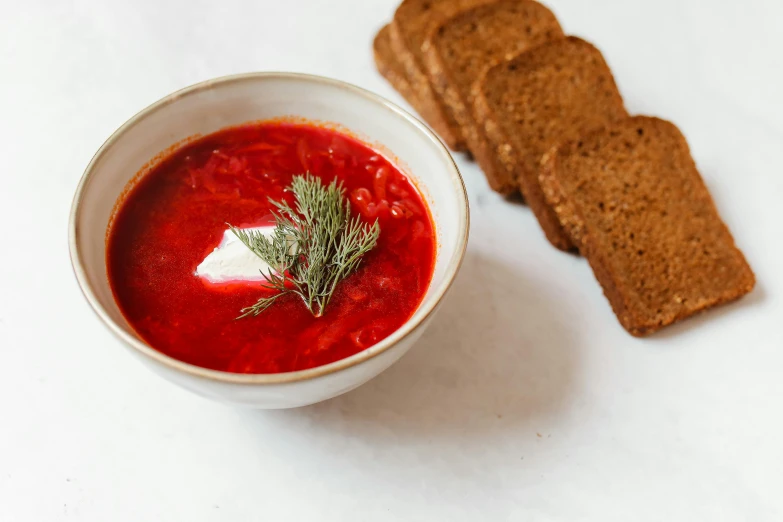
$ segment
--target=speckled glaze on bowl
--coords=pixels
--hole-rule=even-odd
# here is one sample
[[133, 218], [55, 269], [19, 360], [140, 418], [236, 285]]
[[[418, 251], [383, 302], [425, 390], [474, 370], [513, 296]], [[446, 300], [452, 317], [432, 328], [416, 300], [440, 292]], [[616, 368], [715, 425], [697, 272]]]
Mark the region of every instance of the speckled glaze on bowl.
[[[230, 404], [262, 408], [289, 408], [315, 403], [352, 390], [382, 372], [408, 351], [427, 326], [460, 268], [467, 244], [469, 224], [468, 200], [460, 174], [445, 146], [423, 123], [385, 99], [355, 86], [327, 78], [293, 73], [253, 73], [209, 80], [173, 93], [140, 112], [115, 132], [98, 151], [86, 169], [75, 194], [69, 223], [69, 245], [74, 272], [84, 295], [102, 322], [153, 371], [173, 382], [200, 395]], [[195, 135], [202, 135], [245, 122], [282, 118], [298, 118], [335, 125], [386, 151], [415, 182], [431, 207], [438, 243], [433, 279], [420, 307], [402, 327], [381, 342], [350, 357], [313, 369], [275, 374], [237, 374], [200, 368], [164, 355], [141, 340], [121, 314], [110, 289], [106, 267], [106, 232], [116, 202], [132, 179], [159, 153]]]

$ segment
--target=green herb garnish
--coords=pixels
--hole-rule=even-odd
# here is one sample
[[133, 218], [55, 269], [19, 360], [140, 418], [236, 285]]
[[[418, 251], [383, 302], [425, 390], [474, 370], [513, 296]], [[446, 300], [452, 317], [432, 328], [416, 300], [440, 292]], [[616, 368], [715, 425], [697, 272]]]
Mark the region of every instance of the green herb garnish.
[[343, 186], [335, 180], [325, 187], [318, 178], [309, 174], [294, 177], [290, 189], [296, 198], [296, 211], [285, 202], [270, 200], [277, 210], [274, 215], [276, 225], [271, 240], [257, 231], [243, 231], [229, 224], [230, 229], [251, 251], [272, 268], [262, 274], [266, 280], [265, 288], [277, 291], [275, 295], [259, 299], [254, 305], [242, 309], [239, 318], [258, 315], [271, 306], [278, 298], [291, 293], [298, 294], [315, 317], [322, 316], [338, 284], [359, 267], [363, 256], [376, 246], [380, 231], [378, 221], [371, 225], [362, 222], [359, 216], [351, 217], [349, 202], [345, 199]]

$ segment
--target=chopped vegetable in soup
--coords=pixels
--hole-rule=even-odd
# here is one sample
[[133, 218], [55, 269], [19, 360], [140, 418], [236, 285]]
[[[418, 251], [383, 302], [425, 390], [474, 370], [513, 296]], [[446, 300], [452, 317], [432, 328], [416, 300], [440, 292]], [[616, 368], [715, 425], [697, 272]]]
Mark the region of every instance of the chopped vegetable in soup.
[[327, 364], [357, 353], [391, 335], [414, 313], [426, 293], [433, 271], [436, 248], [433, 224], [427, 206], [414, 185], [387, 158], [360, 141], [332, 129], [312, 125], [272, 122], [229, 128], [190, 142], [158, 163], [135, 184], [121, 202], [108, 234], [107, 272], [118, 305], [130, 325], [151, 347], [179, 360], [206, 368], [239, 373], [273, 373], [300, 370]]

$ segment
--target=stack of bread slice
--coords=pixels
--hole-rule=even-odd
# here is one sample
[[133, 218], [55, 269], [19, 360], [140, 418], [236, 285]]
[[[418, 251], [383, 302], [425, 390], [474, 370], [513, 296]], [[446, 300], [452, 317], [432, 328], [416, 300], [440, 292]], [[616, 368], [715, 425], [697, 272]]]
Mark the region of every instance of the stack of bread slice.
[[375, 60], [379, 70], [453, 151], [467, 151], [477, 160], [491, 188], [503, 194], [521, 193], [538, 220], [548, 240], [558, 249], [579, 252], [587, 258], [621, 324], [633, 335], [644, 335], [715, 305], [741, 297], [753, 288], [756, 278], [721, 219], [693, 161], [684, 137], [673, 124], [656, 118], [628, 115], [610, 69], [599, 50], [585, 40], [564, 34], [553, 12], [534, 0], [403, 0], [390, 24], [381, 29], [374, 41]]

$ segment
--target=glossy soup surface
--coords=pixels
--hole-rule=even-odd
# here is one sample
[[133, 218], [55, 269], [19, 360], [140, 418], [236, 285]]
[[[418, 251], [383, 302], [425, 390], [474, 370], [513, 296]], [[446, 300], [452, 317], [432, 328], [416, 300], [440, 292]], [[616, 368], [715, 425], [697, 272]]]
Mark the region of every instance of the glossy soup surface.
[[[426, 204], [406, 177], [384, 157], [361, 142], [330, 129], [284, 123], [267, 123], [227, 129], [192, 142], [163, 160], [140, 180], [121, 204], [110, 230], [107, 254], [109, 280], [122, 313], [137, 332], [154, 348], [179, 360], [212, 369], [241, 373], [270, 373], [300, 370], [319, 366], [353, 355], [390, 335], [412, 315], [425, 294], [433, 272], [435, 249], [434, 231]], [[361, 213], [367, 221], [380, 220], [381, 232], [377, 247], [366, 255], [360, 268], [339, 285], [323, 316], [315, 319], [297, 295], [284, 296], [259, 316], [236, 320], [240, 310], [270, 292], [255, 282], [212, 284], [194, 275], [197, 266], [220, 242], [228, 222], [238, 227], [262, 225], [269, 217], [271, 206], [267, 199], [294, 201], [287, 188], [295, 175], [308, 171], [327, 182], [335, 178], [342, 181], [353, 211]]]

